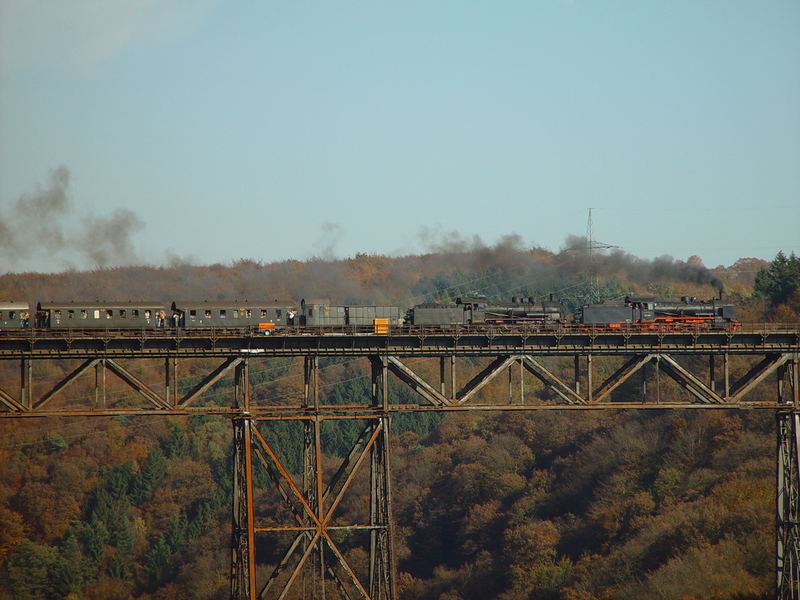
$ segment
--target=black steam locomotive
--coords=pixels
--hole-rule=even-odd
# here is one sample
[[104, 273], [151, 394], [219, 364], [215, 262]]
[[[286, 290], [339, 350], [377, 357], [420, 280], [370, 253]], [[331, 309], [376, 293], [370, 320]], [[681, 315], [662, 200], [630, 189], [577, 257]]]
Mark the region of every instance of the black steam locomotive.
[[721, 298], [708, 301], [701, 301], [694, 297], [684, 296], [677, 302], [658, 300], [651, 297], [626, 297], [623, 303], [606, 303], [587, 305], [580, 310], [579, 321], [582, 325], [611, 327], [634, 326], [642, 328], [652, 328], [668, 326], [696, 326], [703, 325], [718, 328], [737, 326], [735, 305], [722, 302]]
[[403, 312], [398, 306], [376, 305], [335, 305], [324, 299], [302, 300], [299, 304], [291, 300], [231, 301], [224, 302], [175, 301], [168, 305], [155, 301], [131, 302], [39, 302], [33, 312], [27, 302], [0, 302], [0, 329], [36, 328], [51, 329], [147, 329], [173, 328], [178, 329], [229, 328], [256, 329], [268, 333], [274, 331], [291, 331], [295, 328], [347, 328], [381, 334], [389, 333], [392, 328], [467, 326], [523, 326], [546, 329], [557, 327], [612, 328], [626, 327], [643, 329], [696, 327], [734, 329], [738, 326], [735, 306], [718, 299], [703, 301], [687, 296], [676, 302], [629, 296], [622, 302], [584, 305], [574, 316], [567, 314], [562, 305], [551, 296], [549, 300], [539, 301], [533, 298], [512, 298], [511, 302], [493, 302], [481, 296], [458, 298], [454, 304], [421, 303]]
[[513, 298], [510, 303], [489, 302], [484, 298], [477, 297], [457, 298], [455, 305], [446, 305], [435, 303], [420, 304], [408, 310], [406, 317], [406, 324], [422, 326], [461, 324], [465, 325], [484, 324], [519, 324], [550, 325], [564, 322], [564, 313], [560, 304], [551, 297], [549, 301], [537, 301], [533, 298]]

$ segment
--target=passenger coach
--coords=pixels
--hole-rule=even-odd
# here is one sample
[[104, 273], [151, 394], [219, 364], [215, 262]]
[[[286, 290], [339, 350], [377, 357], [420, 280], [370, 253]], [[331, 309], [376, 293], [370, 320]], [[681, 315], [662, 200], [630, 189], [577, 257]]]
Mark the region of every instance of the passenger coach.
[[129, 302], [95, 302], [45, 303], [39, 302], [37, 306], [37, 326], [58, 329], [138, 328], [152, 328], [168, 325], [166, 308], [162, 303], [155, 301]]

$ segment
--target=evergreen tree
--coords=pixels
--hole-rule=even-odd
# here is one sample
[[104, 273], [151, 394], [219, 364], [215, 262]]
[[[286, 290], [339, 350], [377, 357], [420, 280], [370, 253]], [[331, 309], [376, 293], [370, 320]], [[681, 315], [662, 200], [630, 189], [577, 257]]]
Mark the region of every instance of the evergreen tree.
[[144, 568], [147, 579], [154, 588], [167, 579], [172, 570], [170, 549], [166, 542], [164, 536], [159, 536], [150, 550], [146, 555], [144, 561]]
[[81, 528], [78, 533], [80, 539], [92, 559], [98, 562], [104, 553], [106, 544], [109, 538], [109, 533], [104, 523], [94, 514], [88, 523]]
[[188, 523], [184, 514], [179, 517], [172, 517], [167, 528], [166, 542], [173, 553], [181, 552], [187, 546], [189, 541], [188, 536]]
[[52, 565], [50, 571], [53, 588], [59, 598], [66, 597], [71, 593], [80, 594], [90, 577], [90, 570], [86, 559], [82, 553], [75, 533], [70, 529], [59, 548], [58, 556]]
[[156, 446], [149, 454], [138, 475], [134, 480], [132, 484], [131, 495], [135, 504], [139, 505], [152, 499], [155, 492], [161, 484], [166, 474], [166, 458], [160, 447]]
[[169, 422], [170, 435], [166, 443], [166, 455], [170, 458], [182, 457], [188, 455], [189, 447], [184, 427], [179, 423]]
[[11, 591], [15, 600], [48, 600], [56, 595], [50, 580], [50, 574], [58, 559], [57, 551], [49, 546], [37, 544], [28, 540], [23, 540], [14, 553], [10, 555], [6, 564], [6, 570]]
[[786, 303], [800, 286], [800, 258], [793, 253], [788, 257], [781, 251], [767, 267], [762, 269], [756, 274], [754, 292], [768, 299], [772, 307]]

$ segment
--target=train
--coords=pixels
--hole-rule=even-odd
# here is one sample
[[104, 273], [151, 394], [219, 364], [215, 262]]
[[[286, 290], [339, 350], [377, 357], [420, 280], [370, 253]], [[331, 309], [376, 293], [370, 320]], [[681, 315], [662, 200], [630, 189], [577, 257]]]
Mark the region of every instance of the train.
[[552, 295], [546, 300], [513, 297], [510, 302], [497, 302], [478, 295], [459, 298], [453, 303], [422, 303], [405, 310], [397, 306], [377, 305], [333, 304], [328, 299], [279, 300], [235, 301], [172, 301], [169, 305], [159, 301], [115, 302], [38, 302], [33, 310], [26, 301], [0, 301], [0, 329], [164, 329], [242, 328], [258, 330], [266, 334], [297, 329], [342, 328], [366, 330], [379, 334], [389, 333], [390, 328], [440, 328], [452, 326], [524, 326], [543, 330], [567, 326], [587, 329], [628, 327], [642, 330], [680, 328], [737, 329], [736, 305], [724, 302], [721, 297], [706, 301], [687, 296], [675, 301], [629, 296], [622, 301], [585, 304], [572, 315]]

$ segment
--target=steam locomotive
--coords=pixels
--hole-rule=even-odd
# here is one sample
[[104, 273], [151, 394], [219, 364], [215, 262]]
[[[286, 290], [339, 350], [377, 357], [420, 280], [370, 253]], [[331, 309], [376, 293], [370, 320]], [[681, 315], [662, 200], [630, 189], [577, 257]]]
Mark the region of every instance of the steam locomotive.
[[612, 328], [631, 326], [648, 329], [670, 326], [710, 326], [716, 328], [734, 328], [738, 326], [735, 305], [723, 303], [721, 298], [708, 301], [701, 301], [694, 297], [682, 296], [679, 302], [664, 301], [649, 297], [628, 297], [622, 303], [603, 303], [584, 306], [580, 311], [579, 321], [582, 325], [593, 326], [606, 326]]
[[521, 325], [544, 329], [565, 326], [585, 328], [614, 328], [662, 329], [692, 327], [735, 329], [738, 325], [735, 306], [718, 299], [704, 301], [685, 296], [675, 302], [646, 297], [626, 297], [624, 301], [584, 305], [573, 315], [568, 315], [560, 303], [551, 297], [540, 302], [533, 298], [512, 298], [511, 302], [495, 302], [479, 296], [460, 298], [451, 304], [431, 303], [418, 304], [404, 312], [397, 306], [373, 305], [335, 305], [324, 299], [301, 300], [299, 305], [293, 300], [207, 302], [203, 301], [175, 301], [168, 305], [155, 301], [129, 302], [39, 302], [33, 312], [27, 302], [0, 302], [0, 329], [36, 328], [47, 329], [147, 329], [173, 328], [177, 329], [232, 328], [255, 329], [268, 333], [274, 331], [290, 331], [294, 328], [359, 328], [378, 334], [388, 334], [391, 328], [466, 326], [492, 326]]

